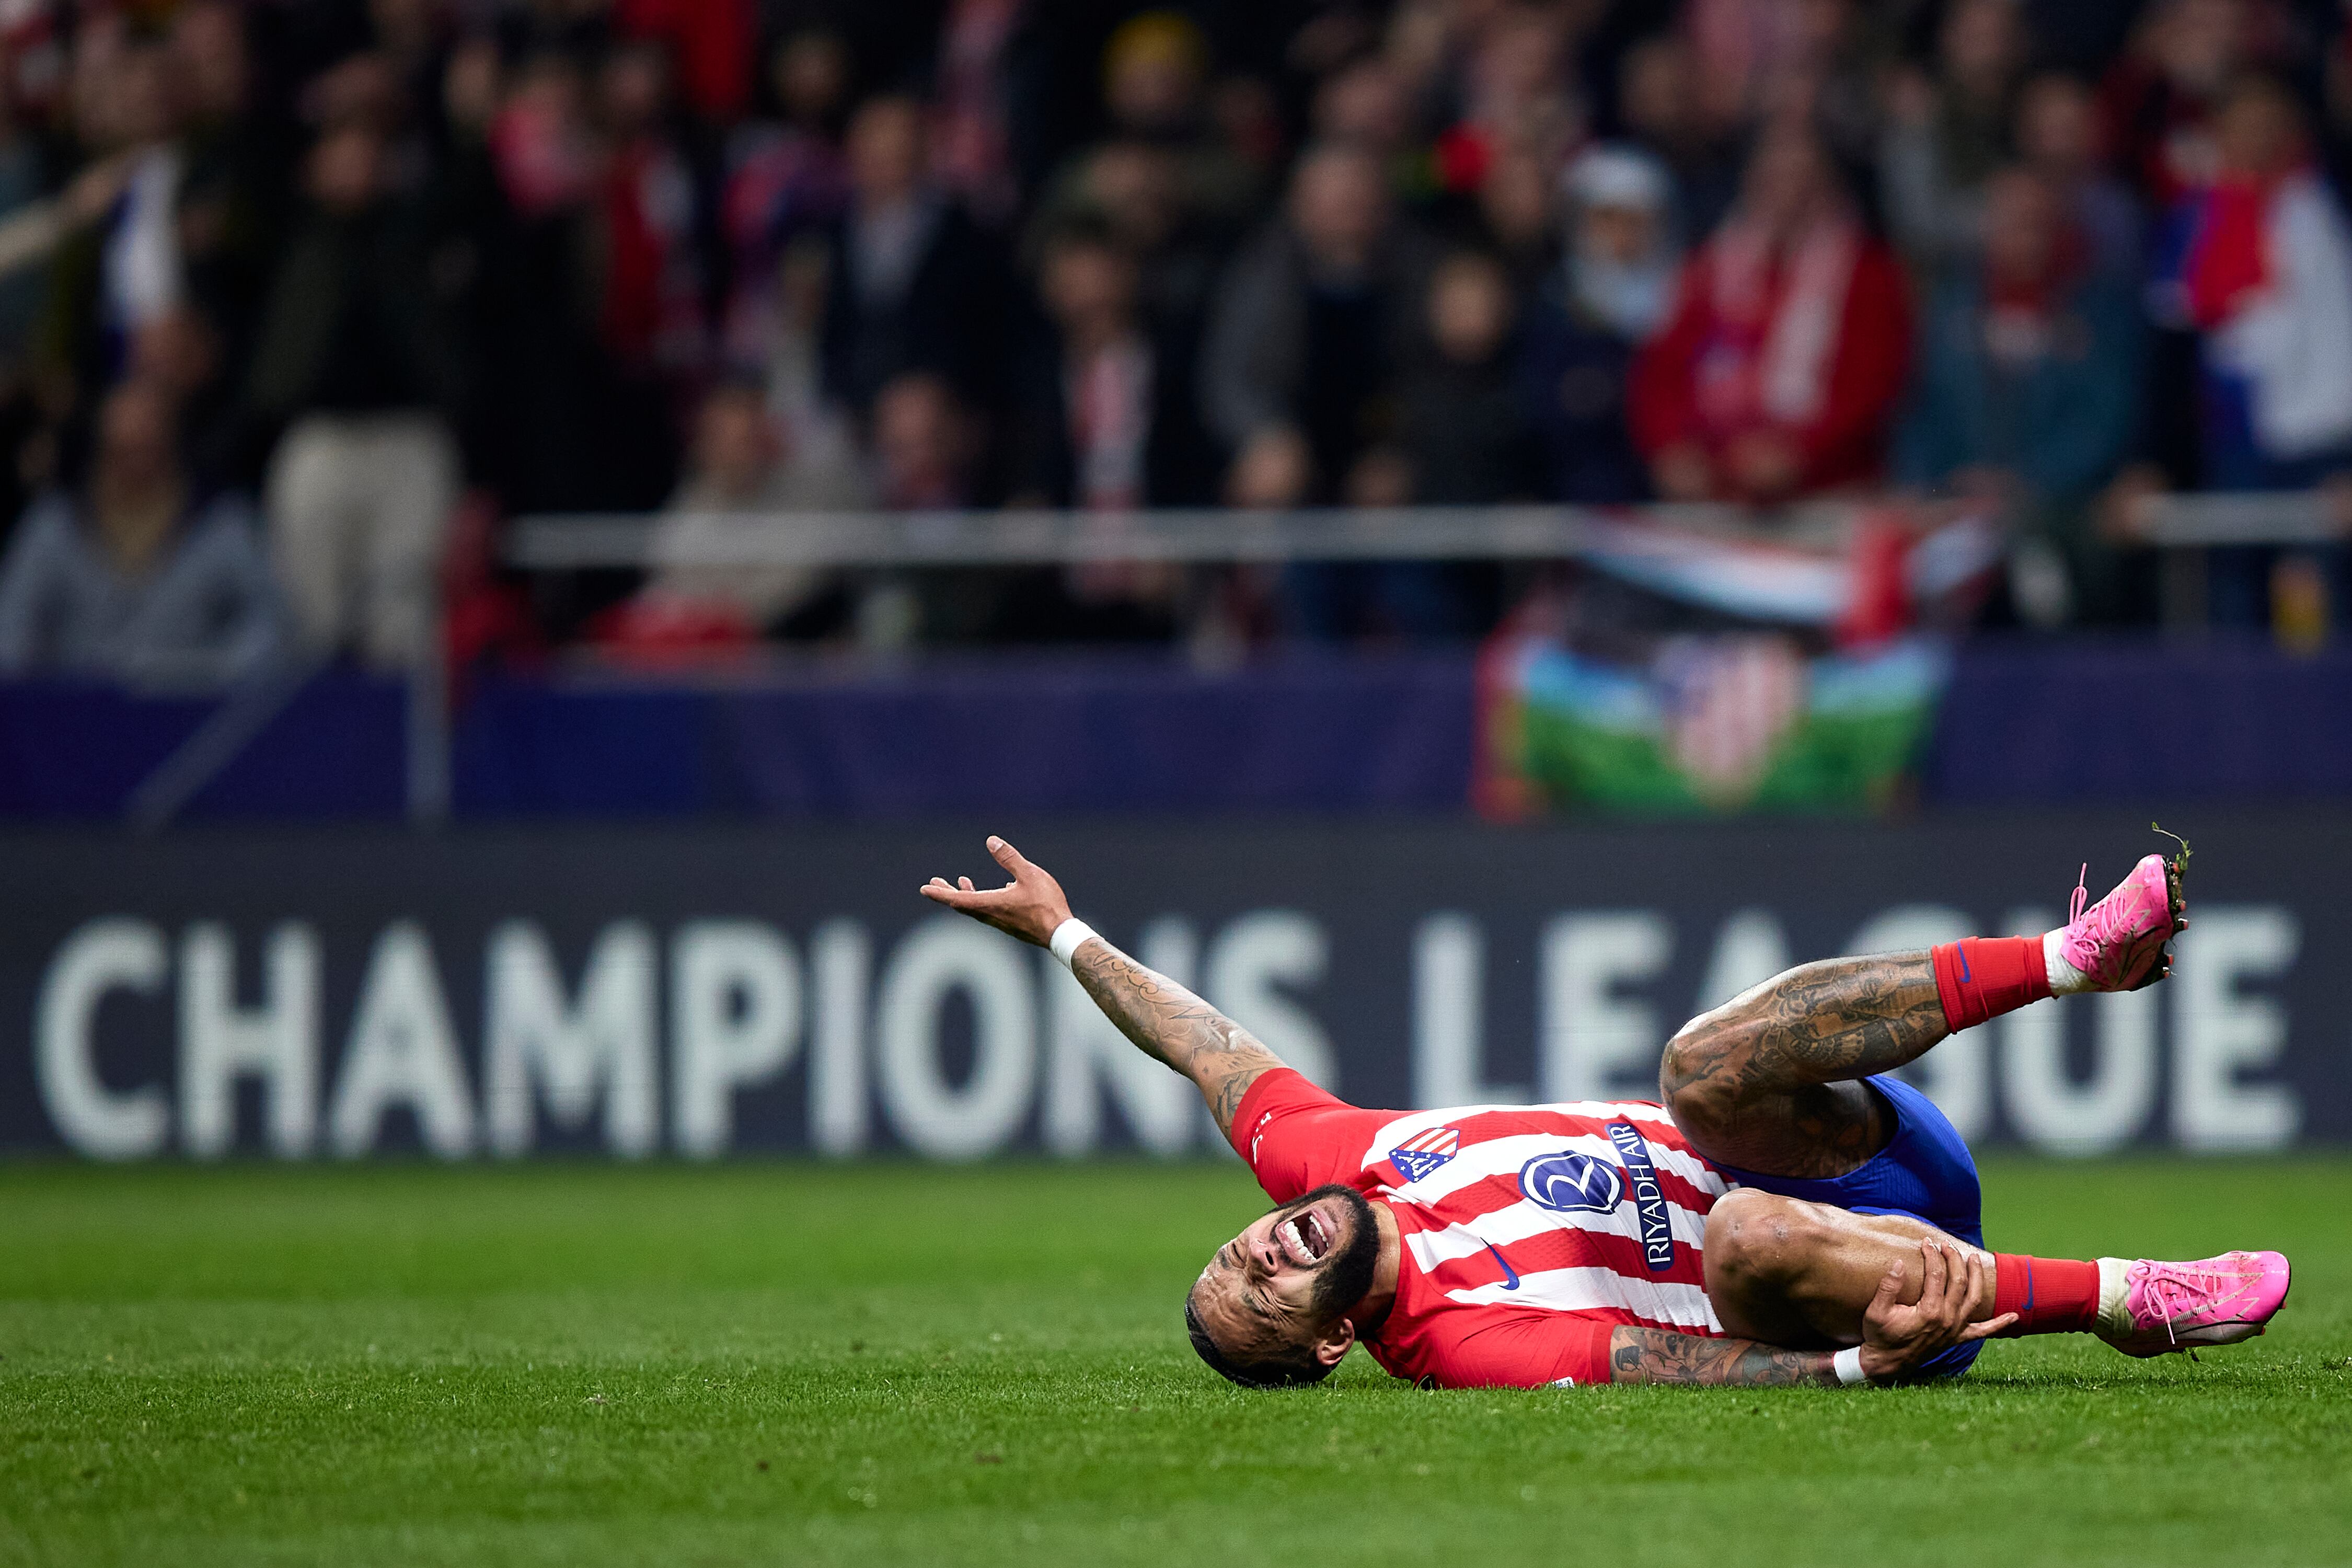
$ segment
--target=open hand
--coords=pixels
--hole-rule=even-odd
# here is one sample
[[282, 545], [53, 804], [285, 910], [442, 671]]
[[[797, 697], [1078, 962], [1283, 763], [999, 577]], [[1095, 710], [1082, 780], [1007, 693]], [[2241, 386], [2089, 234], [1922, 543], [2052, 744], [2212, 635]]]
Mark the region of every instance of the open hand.
[[969, 877], [960, 877], [952, 887], [944, 878], [935, 877], [919, 889], [924, 896], [1033, 944], [1045, 946], [1057, 925], [1072, 917], [1068, 903], [1055, 878], [1023, 858], [1006, 840], [992, 836], [985, 842], [990, 855], [1013, 879], [1000, 889], [977, 889]]
[[1925, 1280], [1918, 1301], [1906, 1307], [1898, 1300], [1907, 1274], [1906, 1259], [1892, 1262], [1864, 1315], [1861, 1370], [1874, 1381], [1909, 1373], [1952, 1346], [1986, 1338], [2015, 1323], [2019, 1314], [2012, 1312], [1973, 1323], [1968, 1316], [1983, 1283], [1985, 1261], [1982, 1252], [1952, 1241], [1930, 1237], [1920, 1242]]

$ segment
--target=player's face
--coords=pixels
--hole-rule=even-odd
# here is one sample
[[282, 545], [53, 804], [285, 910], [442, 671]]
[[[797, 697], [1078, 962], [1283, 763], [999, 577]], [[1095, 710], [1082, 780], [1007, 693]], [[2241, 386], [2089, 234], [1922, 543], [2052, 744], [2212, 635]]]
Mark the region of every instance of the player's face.
[[1360, 1194], [1341, 1185], [1318, 1190], [1258, 1219], [1215, 1253], [1195, 1288], [1194, 1305], [1212, 1336], [1230, 1352], [1274, 1352], [1311, 1342], [1360, 1299], [1370, 1281], [1370, 1258], [1376, 1258], [1379, 1239], [1370, 1204]]

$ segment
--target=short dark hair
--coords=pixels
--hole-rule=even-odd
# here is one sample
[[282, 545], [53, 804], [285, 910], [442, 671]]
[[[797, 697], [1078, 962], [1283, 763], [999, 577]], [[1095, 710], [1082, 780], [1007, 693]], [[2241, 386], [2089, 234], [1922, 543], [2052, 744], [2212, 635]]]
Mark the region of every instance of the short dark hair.
[[1244, 1363], [1234, 1362], [1212, 1338], [1188, 1293], [1184, 1311], [1189, 1338], [1196, 1352], [1208, 1366], [1235, 1384], [1251, 1389], [1273, 1389], [1312, 1385], [1328, 1378], [1337, 1363], [1325, 1363], [1307, 1347], [1291, 1356], [1265, 1359]]

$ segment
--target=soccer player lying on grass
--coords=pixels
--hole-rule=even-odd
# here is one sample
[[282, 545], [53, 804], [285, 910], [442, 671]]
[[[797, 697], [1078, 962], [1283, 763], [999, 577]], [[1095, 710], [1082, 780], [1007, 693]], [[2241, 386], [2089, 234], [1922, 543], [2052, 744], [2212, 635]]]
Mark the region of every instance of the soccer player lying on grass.
[[1687, 1024], [1664, 1048], [1663, 1100], [1390, 1112], [1350, 1107], [1301, 1078], [1234, 1022], [1076, 921], [1056, 880], [993, 837], [987, 849], [1013, 880], [994, 890], [935, 879], [921, 890], [932, 900], [1056, 953], [1130, 1041], [1195, 1082], [1224, 1132], [1278, 1205], [1218, 1250], [1189, 1292], [1185, 1314], [1194, 1347], [1213, 1369], [1247, 1386], [1318, 1382], [1359, 1342], [1391, 1373], [1443, 1387], [1650, 1381], [1740, 1384], [1882, 1382], [1961, 1374], [1990, 1336], [2088, 1331], [2130, 1356], [2231, 1343], [2259, 1334], [2288, 1292], [2289, 1265], [2278, 1253], [2239, 1251], [2192, 1263], [2047, 1259], [1984, 1250], [1977, 1171], [1958, 1131], [1924, 1095], [1889, 1075], [1955, 1031], [2060, 992], [2132, 989], [2163, 979], [2183, 916], [2179, 864], [2148, 855], [2108, 897], [2043, 937], [1967, 940], [1928, 951], [1833, 960], [1796, 967]]

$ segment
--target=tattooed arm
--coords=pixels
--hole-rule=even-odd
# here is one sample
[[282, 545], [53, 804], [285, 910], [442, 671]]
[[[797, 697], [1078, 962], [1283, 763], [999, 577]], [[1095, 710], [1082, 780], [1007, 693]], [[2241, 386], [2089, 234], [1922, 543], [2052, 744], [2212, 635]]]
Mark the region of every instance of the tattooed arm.
[[[1131, 1043], [1195, 1082], [1222, 1130], [1227, 1131], [1245, 1091], [1262, 1072], [1285, 1065], [1246, 1031], [1181, 985], [1145, 967], [1097, 936], [1073, 954], [1073, 971], [1089, 995]], [[953, 886], [937, 877], [920, 889], [925, 896], [1031, 943], [1045, 946], [1058, 924], [1071, 918], [1068, 902], [1055, 879], [999, 837], [987, 840], [988, 852], [1013, 879], [1002, 889], [980, 890], [965, 877]]]
[[1194, 1081], [1221, 1129], [1228, 1133], [1244, 1095], [1262, 1072], [1285, 1065], [1249, 1033], [1184, 988], [1140, 964], [1099, 937], [1083, 945], [1074, 956], [1074, 972], [1092, 999], [1134, 1045]]
[[[1863, 1374], [1874, 1383], [1908, 1376], [1956, 1345], [1980, 1340], [2013, 1325], [2016, 1312], [1978, 1321], [1969, 1316], [1984, 1287], [1983, 1258], [1977, 1250], [1923, 1238], [1920, 1249], [1922, 1290], [1915, 1303], [1902, 1301], [1909, 1260], [1892, 1259], [1864, 1313], [1858, 1364]], [[1833, 1352], [1780, 1348], [1749, 1339], [1704, 1336], [1621, 1324], [1611, 1332], [1610, 1357], [1612, 1381], [1753, 1386], [1811, 1384], [1838, 1385]], [[1966, 1253], [1956, 1266], [1950, 1259], [1951, 1249]]]
[[1748, 1340], [1710, 1337], [1624, 1325], [1612, 1331], [1610, 1352], [1612, 1383], [1663, 1383], [1747, 1386], [1839, 1384], [1831, 1352], [1784, 1350]]

